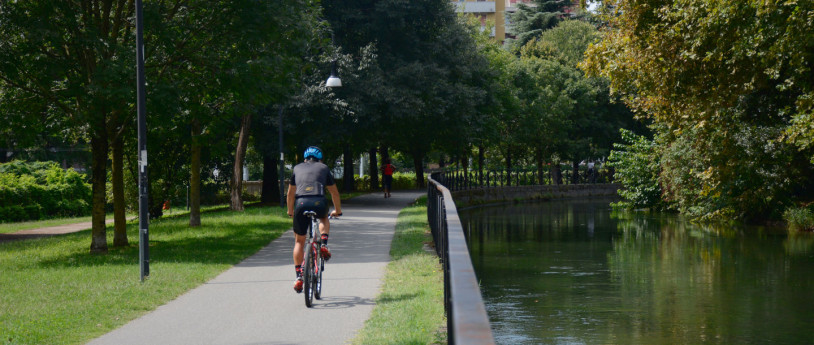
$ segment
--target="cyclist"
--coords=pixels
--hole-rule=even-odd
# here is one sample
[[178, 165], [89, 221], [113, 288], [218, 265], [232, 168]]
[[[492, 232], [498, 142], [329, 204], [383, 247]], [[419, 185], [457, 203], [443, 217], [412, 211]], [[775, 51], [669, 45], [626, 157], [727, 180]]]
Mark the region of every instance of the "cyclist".
[[326, 260], [330, 259], [331, 253], [327, 246], [330, 228], [328, 206], [325, 196], [325, 188], [330, 192], [334, 208], [330, 213], [330, 217], [337, 217], [342, 215], [340, 197], [338, 189], [327, 165], [322, 163], [323, 153], [319, 147], [311, 146], [305, 150], [303, 163], [298, 164], [294, 167], [287, 194], [287, 214], [293, 218], [293, 228], [295, 235], [295, 242], [293, 252], [296, 276], [294, 288], [297, 293], [301, 293], [303, 289], [302, 270], [306, 233], [310, 219], [303, 215], [303, 211], [315, 211], [320, 220], [319, 229], [321, 235], [322, 247], [320, 255]]

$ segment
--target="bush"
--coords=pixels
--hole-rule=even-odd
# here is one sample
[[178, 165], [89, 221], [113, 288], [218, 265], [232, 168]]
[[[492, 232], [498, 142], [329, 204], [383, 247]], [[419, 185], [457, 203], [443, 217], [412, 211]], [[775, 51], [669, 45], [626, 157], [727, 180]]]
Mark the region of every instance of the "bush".
[[89, 184], [85, 183], [85, 175], [79, 173], [72, 169], [64, 170], [55, 162], [30, 162], [14, 161], [9, 163], [0, 164], [0, 222], [13, 222], [58, 217], [83, 216], [90, 214], [91, 208], [91, 189]]
[[[415, 173], [409, 172], [401, 173], [403, 172], [396, 172], [393, 176], [393, 181], [392, 186], [393, 190], [406, 190], [418, 188], [416, 184], [416, 177]], [[380, 174], [379, 178], [379, 182], [378, 186], [371, 186], [370, 174], [360, 178], [358, 175], [354, 175], [356, 190], [366, 192], [377, 192], [382, 190], [382, 179]], [[341, 178], [340, 178], [336, 180], [338, 189], [342, 192], [343, 182]]]
[[614, 143], [615, 150], [611, 151], [607, 164], [615, 169], [614, 179], [623, 185], [623, 189], [619, 190], [619, 195], [625, 200], [614, 205], [630, 208], [650, 208], [661, 209], [665, 206], [661, 198], [662, 190], [659, 183], [659, 160], [656, 154], [656, 144], [652, 141], [643, 136], [639, 136], [628, 130], [621, 129], [621, 135], [625, 144]]
[[793, 207], [785, 210], [783, 217], [788, 224], [789, 231], [810, 231], [814, 230], [814, 212], [809, 208], [802, 207], [798, 208]]

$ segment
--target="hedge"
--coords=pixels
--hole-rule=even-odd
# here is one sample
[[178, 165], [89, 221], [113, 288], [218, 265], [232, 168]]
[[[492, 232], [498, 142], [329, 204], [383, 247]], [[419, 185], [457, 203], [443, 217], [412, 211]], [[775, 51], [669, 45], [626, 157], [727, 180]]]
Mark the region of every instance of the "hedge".
[[61, 217], [84, 216], [89, 215], [91, 211], [91, 185], [85, 182], [86, 177], [72, 169], [64, 170], [55, 162], [33, 162], [13, 161], [5, 164], [0, 164], [0, 222], [13, 222]]
[[[406, 190], [417, 189], [416, 178], [415, 173], [409, 172], [404, 173], [400, 172], [396, 172], [393, 176], [392, 186], [393, 190]], [[374, 189], [371, 185], [370, 174], [360, 178], [359, 174], [354, 176], [356, 190], [368, 192], [382, 191], [382, 178], [380, 174], [378, 184]], [[343, 180], [340, 178], [336, 180], [338, 188], [342, 191]]]

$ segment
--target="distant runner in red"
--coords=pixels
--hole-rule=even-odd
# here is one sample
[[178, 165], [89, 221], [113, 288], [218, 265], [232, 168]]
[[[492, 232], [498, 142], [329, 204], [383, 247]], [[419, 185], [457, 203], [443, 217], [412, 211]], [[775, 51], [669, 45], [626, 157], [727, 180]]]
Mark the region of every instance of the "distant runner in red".
[[396, 168], [390, 163], [390, 159], [386, 159], [384, 162], [385, 164], [380, 168], [383, 173], [383, 177], [384, 197], [388, 199], [391, 195], [390, 193], [392, 186], [393, 174]]

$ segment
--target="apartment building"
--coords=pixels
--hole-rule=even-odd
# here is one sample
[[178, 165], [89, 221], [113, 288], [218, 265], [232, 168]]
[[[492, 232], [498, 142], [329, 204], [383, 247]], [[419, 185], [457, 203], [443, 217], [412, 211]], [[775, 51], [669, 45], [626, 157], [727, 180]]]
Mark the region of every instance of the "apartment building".
[[[491, 22], [495, 24], [490, 35], [500, 42], [502, 42], [507, 38], [506, 28], [511, 24], [506, 22], [506, 12], [510, 13], [517, 10], [517, 5], [522, 3], [527, 5], [534, 6], [533, 0], [501, 0], [493, 1], [471, 0], [454, 0], [452, 1], [456, 8], [456, 12], [472, 15], [479, 19], [483, 28], [486, 29], [486, 23]], [[579, 6], [579, 0], [571, 1], [575, 6]]]

